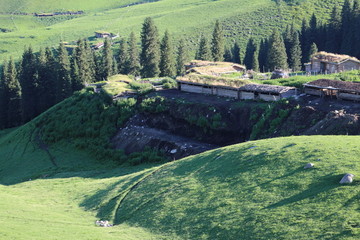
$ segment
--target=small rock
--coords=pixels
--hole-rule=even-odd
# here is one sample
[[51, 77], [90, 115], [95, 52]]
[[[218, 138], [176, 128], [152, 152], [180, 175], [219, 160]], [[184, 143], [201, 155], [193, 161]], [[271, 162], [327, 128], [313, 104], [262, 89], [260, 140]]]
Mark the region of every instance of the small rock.
[[309, 163], [305, 165], [304, 169], [309, 169], [314, 167], [314, 164], [313, 163]]
[[173, 149], [169, 152], [172, 154], [173, 154], [177, 153], [177, 149]]
[[319, 159], [315, 160], [317, 161], [321, 161], [320, 157]]
[[355, 175], [351, 174], [347, 173], [349, 174], [345, 174], [345, 176], [341, 179], [340, 184], [352, 183], [353, 181], [353, 179]]

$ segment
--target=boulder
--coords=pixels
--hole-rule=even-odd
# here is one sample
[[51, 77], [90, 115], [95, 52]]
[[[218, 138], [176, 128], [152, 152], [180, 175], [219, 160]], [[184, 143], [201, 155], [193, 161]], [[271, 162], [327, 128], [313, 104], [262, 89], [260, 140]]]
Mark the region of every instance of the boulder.
[[314, 164], [313, 163], [309, 163], [305, 165], [304, 168], [305, 169], [313, 168], [314, 166]]
[[353, 179], [355, 175], [351, 174], [347, 173], [349, 174], [345, 174], [345, 176], [341, 179], [340, 184], [345, 184], [354, 182], [353, 181]]

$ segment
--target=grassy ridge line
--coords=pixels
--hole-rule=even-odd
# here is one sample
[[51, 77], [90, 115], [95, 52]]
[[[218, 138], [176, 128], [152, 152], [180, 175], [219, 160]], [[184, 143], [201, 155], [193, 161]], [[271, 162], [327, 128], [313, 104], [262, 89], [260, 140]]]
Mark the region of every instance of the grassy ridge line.
[[[137, 224], [150, 229], [162, 231], [167, 230], [175, 233], [185, 239], [235, 239], [241, 236], [246, 239], [358, 239], [360, 235], [360, 227], [358, 207], [359, 187], [359, 180], [355, 179], [354, 185], [342, 186], [338, 183], [342, 176], [349, 172], [359, 176], [360, 165], [358, 158], [360, 151], [356, 145], [360, 140], [358, 136], [351, 137], [339, 136], [314, 136], [310, 137], [289, 137], [249, 142], [207, 152], [181, 160], [167, 166], [148, 178], [132, 191], [119, 208], [118, 223]], [[316, 163], [314, 169], [304, 170], [303, 167], [310, 162]]]

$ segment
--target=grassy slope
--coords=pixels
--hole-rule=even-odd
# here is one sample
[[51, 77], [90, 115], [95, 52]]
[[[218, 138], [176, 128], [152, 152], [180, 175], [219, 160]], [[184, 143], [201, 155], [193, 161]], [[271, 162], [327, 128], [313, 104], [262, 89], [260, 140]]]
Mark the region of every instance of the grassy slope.
[[[67, 41], [76, 40], [81, 37], [92, 37], [94, 31], [99, 30], [111, 31], [127, 37], [131, 30], [139, 34], [144, 17], [153, 17], [161, 32], [167, 29], [174, 34], [177, 38], [182, 37], [188, 40], [188, 46], [193, 50], [201, 33], [210, 34], [216, 19], [221, 19], [225, 23], [226, 34], [229, 39], [239, 39], [244, 44], [249, 36], [257, 38], [267, 37], [274, 27], [282, 28], [294, 19], [295, 23], [300, 23], [300, 19], [307, 17], [314, 11], [318, 12], [320, 18], [326, 19], [333, 4], [339, 2], [335, 0], [320, 1], [316, 0], [309, 0], [299, 7], [289, 7], [284, 5], [277, 7], [275, 2], [270, 0], [224, 0], [220, 1], [206, 0], [161, 0], [156, 2], [137, 5], [125, 8], [116, 8], [107, 0], [104, 5], [91, 6], [95, 1], [88, 5], [83, 1], [75, 1], [75, 6], [93, 8], [86, 15], [70, 20], [57, 23], [50, 26], [31, 16], [5, 15], [0, 16], [1, 26], [15, 31], [8, 33], [0, 33], [0, 54], [4, 57], [16, 52], [15, 57], [20, 55], [24, 45], [31, 44], [37, 49], [41, 46], [55, 46], [61, 38]], [[30, 11], [43, 8], [36, 2], [29, 6]], [[104, 12], [102, 7], [111, 9]], [[60, 7], [56, 4], [53, 9]]]
[[[358, 147], [359, 137], [331, 136], [318, 136], [314, 137], [292, 137], [250, 142], [208, 152], [167, 165], [143, 182], [127, 196], [118, 210], [116, 223], [135, 224], [161, 231], [172, 231], [186, 239], [238, 239], [241, 235], [241, 239], [360, 239], [359, 206], [360, 186], [358, 178], [353, 185], [341, 186], [339, 182], [343, 175], [349, 172], [358, 176], [360, 165], [358, 158], [360, 151]], [[304, 165], [310, 162], [315, 163], [315, 169], [303, 170]]]

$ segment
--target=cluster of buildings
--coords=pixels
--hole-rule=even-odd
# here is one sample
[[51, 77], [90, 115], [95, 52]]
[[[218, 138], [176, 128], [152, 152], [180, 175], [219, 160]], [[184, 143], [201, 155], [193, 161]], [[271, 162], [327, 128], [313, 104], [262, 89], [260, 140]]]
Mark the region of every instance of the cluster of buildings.
[[[233, 79], [228, 79], [220, 77], [224, 74], [229, 74], [239, 72], [243, 72], [246, 70], [244, 66], [238, 64], [223, 62], [193, 61], [186, 65], [186, 75], [182, 77], [177, 78], [178, 86], [179, 90], [186, 92], [213, 95], [232, 98], [242, 100], [252, 100], [275, 101], [285, 98], [289, 98], [298, 95], [299, 91], [294, 87], [281, 86], [264, 84], [254, 84], [247, 80]], [[304, 93], [307, 94], [322, 97], [330, 97], [345, 100], [360, 101], [360, 82], [349, 82], [324, 79], [321, 79], [304, 84]], [[322, 52], [319, 52], [313, 56], [311, 63], [305, 65], [307, 71], [316, 72], [326, 72], [331, 73], [357, 69], [360, 69], [360, 61], [355, 58], [345, 55], [339, 55]]]

